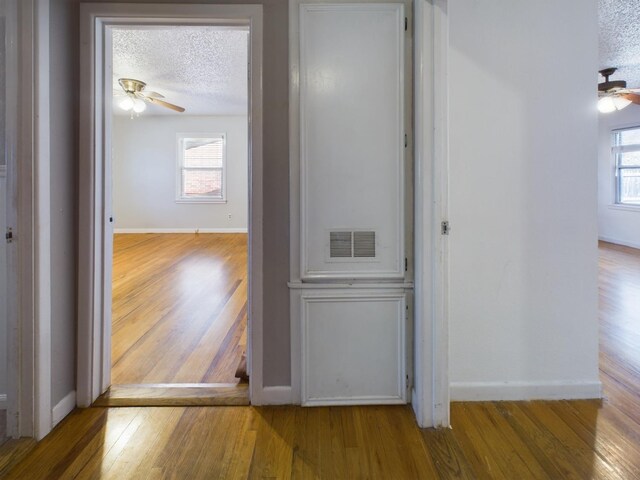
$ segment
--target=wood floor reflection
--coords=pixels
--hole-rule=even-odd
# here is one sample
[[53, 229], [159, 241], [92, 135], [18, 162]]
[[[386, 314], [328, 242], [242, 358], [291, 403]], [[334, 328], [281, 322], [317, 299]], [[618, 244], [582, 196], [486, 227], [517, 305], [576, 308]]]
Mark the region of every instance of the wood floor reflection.
[[380, 479], [592, 479], [632, 479], [640, 477], [640, 288], [640, 251], [603, 244], [601, 248], [600, 276], [601, 372], [605, 397], [603, 401], [505, 402], [453, 403], [452, 408], [452, 429], [418, 430], [409, 407], [358, 407], [324, 408], [278, 407], [231, 407], [95, 408], [75, 411], [6, 476], [12, 479], [77, 478], [106, 478], [263, 479], [267, 478]]
[[247, 307], [247, 234], [117, 234], [114, 238], [112, 324], [112, 384], [199, 383], [237, 383], [235, 372], [246, 345]]

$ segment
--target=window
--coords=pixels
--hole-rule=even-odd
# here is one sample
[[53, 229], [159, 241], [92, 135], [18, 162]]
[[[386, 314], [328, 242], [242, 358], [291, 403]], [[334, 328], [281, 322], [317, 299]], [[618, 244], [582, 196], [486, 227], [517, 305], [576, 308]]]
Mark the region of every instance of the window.
[[640, 206], [640, 127], [633, 127], [612, 131], [612, 151], [615, 163], [616, 203], [618, 204], [635, 205]]
[[224, 134], [202, 135], [178, 134], [178, 149], [177, 202], [210, 203], [226, 201], [225, 169], [226, 165], [226, 143]]

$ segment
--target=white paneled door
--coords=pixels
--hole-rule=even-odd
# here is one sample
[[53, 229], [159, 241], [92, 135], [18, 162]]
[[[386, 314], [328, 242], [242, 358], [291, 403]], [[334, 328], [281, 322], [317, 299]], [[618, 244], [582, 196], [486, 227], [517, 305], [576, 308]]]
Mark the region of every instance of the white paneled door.
[[299, 150], [294, 148], [293, 164], [299, 168], [298, 184], [292, 185], [293, 199], [294, 225], [300, 225], [293, 251], [299, 252], [298, 271], [292, 274], [292, 338], [299, 340], [300, 363], [299, 378], [301, 404], [309, 405], [406, 403], [408, 386], [409, 302], [413, 282], [407, 271], [411, 256], [406, 240], [411, 222], [409, 195], [406, 186], [410, 184], [411, 160], [406, 106], [411, 83], [406, 59], [410, 49], [407, 4], [403, 3], [299, 3], [297, 13], [298, 43], [294, 49], [294, 73], [298, 67], [298, 95], [291, 103], [299, 108], [292, 117], [298, 129]]
[[404, 4], [302, 4], [300, 10], [300, 141], [302, 222], [301, 237], [303, 278], [373, 278], [378, 279], [401, 278], [404, 274], [404, 203], [403, 190], [405, 129], [404, 120]]

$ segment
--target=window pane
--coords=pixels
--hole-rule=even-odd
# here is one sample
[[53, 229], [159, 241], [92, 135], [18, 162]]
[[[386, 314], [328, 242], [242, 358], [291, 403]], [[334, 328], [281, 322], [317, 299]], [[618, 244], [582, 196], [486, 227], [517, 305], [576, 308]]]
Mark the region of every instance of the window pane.
[[619, 141], [618, 145], [623, 145], [640, 144], [640, 128], [634, 128], [632, 129], [622, 130], [618, 131], [619, 135]]
[[185, 138], [183, 142], [184, 154], [184, 167], [222, 167], [223, 153], [223, 139], [219, 138]]
[[621, 176], [620, 181], [620, 202], [623, 203], [640, 205], [640, 168], [636, 169], [627, 169], [619, 170]]
[[222, 198], [222, 170], [192, 170], [184, 169], [182, 175], [182, 189], [184, 197], [195, 197]]
[[621, 166], [640, 166], [640, 151], [638, 152], [625, 152], [619, 154], [619, 161]]

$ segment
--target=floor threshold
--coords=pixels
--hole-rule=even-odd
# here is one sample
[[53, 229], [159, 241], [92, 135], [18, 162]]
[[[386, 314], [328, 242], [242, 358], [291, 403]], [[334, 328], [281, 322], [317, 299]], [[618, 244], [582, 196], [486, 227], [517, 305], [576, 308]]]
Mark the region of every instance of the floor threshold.
[[97, 407], [130, 407], [153, 406], [245, 406], [250, 404], [248, 383], [159, 383], [157, 384], [131, 384], [113, 385], [102, 395], [96, 400], [92, 406]]

